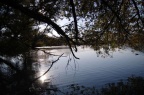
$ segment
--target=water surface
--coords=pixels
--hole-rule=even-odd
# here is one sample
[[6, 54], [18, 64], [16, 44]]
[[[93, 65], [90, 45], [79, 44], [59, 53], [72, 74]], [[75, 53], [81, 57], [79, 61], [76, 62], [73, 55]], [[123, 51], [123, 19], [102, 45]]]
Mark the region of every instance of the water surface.
[[[45, 49], [43, 50], [47, 53], [44, 53], [42, 49], [37, 52], [35, 59], [40, 65], [38, 76], [41, 75], [51, 66], [51, 62], [57, 59], [60, 56], [53, 56], [56, 55], [60, 55], [64, 53], [64, 55], [55, 63], [53, 65], [49, 72], [44, 76], [39, 79], [43, 82], [46, 81], [50, 82], [58, 87], [64, 87], [71, 84], [77, 84], [87, 86], [92, 86], [101, 87], [108, 83], [117, 82], [121, 80], [121, 79], [126, 80], [128, 76], [129, 77], [133, 75], [138, 76], [143, 76], [144, 78], [144, 55], [142, 52], [136, 51], [130, 48], [124, 47], [120, 49], [117, 48], [106, 51], [103, 48], [99, 51], [94, 51], [92, 48], [88, 47], [82, 48], [84, 47], [78, 47], [78, 52], [75, 53], [77, 57], [81, 58], [79, 59], [75, 59], [71, 54], [70, 50], [66, 48], [64, 49]], [[50, 53], [55, 55], [52, 55], [46, 54]]]

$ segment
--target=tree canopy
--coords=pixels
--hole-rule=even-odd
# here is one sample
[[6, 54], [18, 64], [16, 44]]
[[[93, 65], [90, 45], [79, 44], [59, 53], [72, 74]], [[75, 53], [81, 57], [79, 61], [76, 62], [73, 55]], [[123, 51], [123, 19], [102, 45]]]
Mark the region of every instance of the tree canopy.
[[[18, 21], [17, 22], [11, 17], [9, 18], [4, 15], [7, 15], [8, 11], [13, 10], [18, 13], [14, 16], [17, 21], [19, 19], [22, 23], [23, 25], [27, 25], [28, 27], [32, 28], [31, 26], [25, 23], [26, 21], [27, 23], [33, 20], [33, 25], [37, 23], [37, 25], [43, 24], [47, 24], [47, 29], [46, 29], [48, 33], [51, 29], [54, 29], [60, 36], [64, 37], [66, 41], [72, 52], [73, 54], [72, 45], [77, 46], [81, 41], [88, 42], [88, 41], [92, 44], [100, 43], [104, 43], [109, 42], [106, 44], [110, 44], [110, 42], [114, 42], [116, 43], [121, 42], [125, 42], [132, 39], [133, 40], [135, 39], [134, 37], [139, 35], [141, 39], [137, 39], [138, 41], [142, 39], [144, 22], [144, 17], [143, 13], [144, 3], [142, 0], [89, 0], [91, 1], [85, 0], [54, 0], [56, 1], [50, 0], [0, 0], [1, 6], [1, 19], [5, 19], [6, 20], [11, 19], [17, 25]], [[66, 25], [61, 27], [56, 22], [61, 19], [73, 19], [72, 22], [71, 22]], [[1, 31], [6, 30], [7, 27], [3, 25], [5, 24], [1, 20]], [[16, 29], [17, 26], [13, 24], [15, 31], [19, 31], [21, 33], [23, 32]], [[22, 19], [16, 17], [21, 14]], [[14, 12], [10, 11], [9, 16]], [[24, 20], [24, 16], [26, 16], [27, 20]], [[77, 51], [77, 48], [75, 47], [75, 51]], [[27, 28], [29, 31], [32, 30]], [[82, 25], [79, 23], [83, 23]], [[26, 33], [26, 29], [22, 29], [25, 30]], [[7, 35], [11, 35], [13, 34], [9, 34]], [[12, 27], [11, 24], [10, 27]]]
[[[38, 46], [45, 45], [62, 45], [60, 44], [68, 45], [74, 57], [77, 58], [74, 53], [74, 51], [77, 51], [77, 45], [91, 45], [96, 51], [102, 47], [108, 52], [110, 46], [112, 48], [118, 47], [124, 45], [128, 45], [133, 48], [140, 50], [144, 49], [144, 4], [144, 0], [0, 0], [0, 79], [2, 79], [0, 85], [0, 89], [4, 90], [6, 89], [11, 92], [0, 92], [2, 95], [8, 94], [16, 90], [19, 91], [13, 94], [18, 94], [25, 95], [24, 92], [28, 93], [32, 93], [36, 95], [36, 90], [33, 90], [33, 87], [30, 88], [34, 80], [39, 78], [35, 78], [35, 73], [39, 70], [34, 68], [40, 68], [37, 66], [33, 66], [32, 63], [33, 60], [29, 58], [32, 53], [26, 52]], [[48, 36], [47, 33], [51, 33], [55, 30], [59, 35], [58, 37], [54, 35], [51, 37]], [[59, 57], [56, 61], [52, 62], [52, 64], [46, 73], [47, 73], [52, 66], [54, 62], [58, 61]], [[45, 26], [45, 29], [41, 30], [40, 25]], [[64, 26], [60, 25], [61, 23], [65, 23]], [[127, 85], [122, 85], [122, 87], [127, 87]], [[67, 22], [63, 22], [66, 18]], [[34, 84], [37, 86], [40, 84]], [[60, 21], [60, 23], [57, 22]]]

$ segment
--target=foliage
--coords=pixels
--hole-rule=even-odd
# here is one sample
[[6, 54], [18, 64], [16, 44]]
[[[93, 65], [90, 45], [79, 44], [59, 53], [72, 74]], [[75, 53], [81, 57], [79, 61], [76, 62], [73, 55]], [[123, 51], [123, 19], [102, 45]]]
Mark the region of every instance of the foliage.
[[13, 9], [10, 7], [0, 4], [1, 9], [0, 16], [1, 14], [0, 19], [1, 19], [0, 22], [1, 27], [0, 28], [0, 49], [1, 47], [0, 54], [12, 55], [11, 56], [23, 53], [30, 50], [31, 48], [35, 48], [36, 46], [53, 45], [62, 45], [60, 44], [65, 42], [62, 42], [61, 38], [55, 38], [46, 36], [44, 33], [39, 32], [37, 22], [32, 19], [22, 13], [18, 11]]
[[[76, 45], [82, 44], [91, 45], [96, 50], [101, 49], [99, 48], [104, 47], [106, 51], [110, 50], [109, 47], [115, 48], [124, 45], [128, 45], [135, 49], [139, 50], [143, 50], [144, 46], [143, 44], [144, 42], [143, 37], [144, 39], [144, 16], [143, 12], [144, 6], [143, 0], [0, 0], [0, 63], [1, 69], [6, 68], [10, 75], [5, 75], [2, 69], [0, 72], [0, 78], [4, 80], [0, 84], [0, 89], [7, 89], [11, 92], [16, 91], [13, 89], [16, 85], [19, 93], [14, 93], [14, 95], [19, 94], [24, 94], [23, 92], [25, 91], [27, 95], [29, 94], [28, 86], [23, 88], [24, 84], [28, 84], [31, 79], [30, 75], [34, 77], [34, 74], [29, 74], [30, 72], [34, 72], [32, 66], [32, 61], [28, 64], [26, 59], [24, 55], [26, 55], [28, 51], [38, 46], [49, 45], [60, 45], [67, 44], [69, 47], [74, 57], [78, 58], [74, 55], [73, 50], [77, 51]], [[86, 93], [91, 95], [96, 93], [101, 95], [108, 94], [108, 95], [115, 94], [119, 94], [119, 90], [123, 94], [127, 93], [130, 94], [135, 94], [139, 95], [143, 88], [143, 78], [129, 78], [127, 83], [120, 82], [116, 85], [111, 83], [107, 88], [103, 88], [102, 92], [98, 92], [93, 88], [88, 88], [81, 86], [75, 85], [71, 85], [72, 90], [79, 92], [71, 92], [68, 94], [82, 94]], [[21, 68], [16, 69], [21, 63], [17, 62], [13, 64], [8, 56], [16, 56], [22, 55], [24, 59], [22, 61], [22, 67], [26, 67], [21, 70]], [[57, 24], [57, 20], [62, 20], [67, 18], [70, 22], [62, 26]], [[59, 34], [59, 37], [49, 37], [44, 34], [55, 31]], [[43, 29], [41, 32], [39, 26], [43, 24], [47, 26]], [[28, 75], [30, 77], [24, 77]], [[19, 85], [22, 88], [18, 88]], [[36, 92], [35, 88], [33, 92]], [[10, 92], [6, 92], [7, 95]], [[24, 81], [27, 80], [27, 82]]]
[[144, 79], [143, 77], [139, 77], [133, 76], [132, 77], [128, 77], [127, 81], [122, 81], [115, 83], [110, 83], [103, 87], [104, 88], [96, 89], [96, 87], [90, 87], [80, 86], [77, 84], [73, 84], [69, 86], [69, 89], [66, 95], [142, 95], [144, 92]]
[[36, 31], [31, 27], [34, 25], [34, 21], [33, 20], [29, 18], [25, 15], [16, 10], [13, 10], [11, 7], [5, 6], [1, 4], [0, 5], [0, 35], [0, 54], [14, 55], [19, 54], [23, 52], [25, 52], [29, 50], [30, 46], [31, 43], [35, 33]]
[[[143, 1], [139, 0], [109, 0], [111, 1], [105, 0], [89, 0], [91, 1], [84, 0], [80, 0], [76, 1], [72, 0], [55, 0], [57, 1], [49, 0], [29, 0], [31, 1], [24, 0], [20, 1], [20, 0], [13, 1], [13, 0], [10, 1], [6, 0], [0, 0], [2, 6], [9, 6], [12, 10], [16, 9], [16, 12], [17, 10], [19, 14], [24, 14], [29, 18], [27, 19], [33, 20], [35, 21], [37, 25], [43, 24], [47, 25], [46, 29], [44, 30], [42, 34], [48, 33], [53, 31], [53, 29], [61, 36], [65, 39], [67, 44], [70, 48], [73, 54], [72, 45], [72, 44], [76, 46], [77, 44], [83, 44], [98, 45], [96, 46], [103, 44], [112, 45], [119, 44], [119, 42], [124, 43], [131, 43], [133, 39], [130, 39], [135, 35], [139, 34], [143, 36], [143, 27], [144, 23], [143, 18]], [[63, 26], [57, 25], [57, 21], [61, 19], [69, 19], [69, 20], [73, 19], [74, 20], [69, 22], [71, 23], [66, 24]], [[42, 39], [39, 34], [36, 33], [36, 37], [35, 35], [32, 44], [33, 49], [39, 39]], [[38, 41], [38, 45], [42, 45], [42, 41]], [[144, 42], [139, 42], [142, 40], [136, 39], [138, 42], [142, 43]], [[1, 11], [4, 11], [3, 7]], [[75, 46], [75, 48], [76, 52], [77, 50]], [[79, 23], [83, 23], [82, 25]], [[13, 18], [9, 18], [12, 19], [13, 21]], [[16, 26], [15, 24], [12, 25]], [[129, 42], [126, 41], [131, 41]]]

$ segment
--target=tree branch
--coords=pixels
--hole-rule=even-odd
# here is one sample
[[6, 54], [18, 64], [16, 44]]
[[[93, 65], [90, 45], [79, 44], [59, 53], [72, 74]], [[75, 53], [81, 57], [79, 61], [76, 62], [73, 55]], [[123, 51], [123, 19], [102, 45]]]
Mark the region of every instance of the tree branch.
[[4, 63], [5, 64], [11, 68], [12, 69], [16, 71], [19, 71], [17, 67], [16, 69], [16, 67], [12, 65], [12, 63], [1, 58], [0, 59], [0, 64]]
[[134, 4], [135, 8], [137, 11], [138, 18], [140, 19], [144, 27], [144, 20], [141, 18], [139, 10], [135, 1], [136, 0], [132, 0], [133, 4]]
[[[30, 17], [36, 20], [44, 22], [48, 24], [54, 28], [58, 34], [64, 36], [71, 51], [73, 55], [76, 59], [80, 59], [77, 57], [76, 57], [73, 51], [70, 41], [75, 45], [75, 42], [67, 36], [63, 30], [55, 23], [50, 19], [47, 17], [35, 11], [31, 10], [26, 7], [23, 6], [19, 4], [13, 0], [0, 0], [0, 2], [9, 6], [11, 6], [11, 7], [21, 11], [21, 12]], [[77, 50], [76, 46], [75, 49], [76, 50]]]
[[49, 71], [52, 67], [54, 63], [58, 61], [60, 57], [63, 57], [61, 56], [65, 53], [61, 54], [55, 61], [53, 61], [51, 65], [48, 69], [49, 70], [44, 71], [46, 72], [44, 73], [38, 77], [33, 80], [32, 83], [34, 82], [43, 76], [48, 72], [49, 72]]
[[117, 18], [118, 19], [121, 26], [122, 28], [123, 26], [123, 29], [127, 34], [125, 35], [129, 35], [130, 34], [124, 27], [125, 27], [122, 23], [122, 21], [120, 17], [116, 11], [109, 5], [107, 1], [103, 0], [102, 0], [103, 2], [111, 11]]
[[76, 34], [75, 37], [77, 43], [78, 41], [78, 26], [77, 28], [78, 24], [77, 26], [77, 21], [75, 9], [75, 4], [74, 6], [73, 0], [70, 0], [70, 4], [72, 8], [73, 18], [74, 18], [75, 30]]
[[[46, 50], [40, 50], [49, 55], [57, 56], [59, 56], [61, 55], [56, 55], [49, 52], [44, 51]], [[62, 57], [66, 57], [68, 56], [60, 56]]]

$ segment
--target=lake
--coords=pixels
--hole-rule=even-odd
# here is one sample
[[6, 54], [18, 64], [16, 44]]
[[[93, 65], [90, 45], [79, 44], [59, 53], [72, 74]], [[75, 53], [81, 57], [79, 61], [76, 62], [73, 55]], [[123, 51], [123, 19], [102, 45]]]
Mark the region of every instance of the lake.
[[[87, 86], [94, 86], [98, 88], [105, 86], [105, 84], [110, 83], [117, 82], [121, 80], [125, 80], [129, 77], [133, 75], [138, 76], [143, 76], [144, 78], [144, 53], [135, 50], [128, 47], [115, 48], [113, 49], [106, 50], [102, 48], [98, 51], [94, 51], [93, 48], [80, 46], [79, 48], [78, 46], [78, 52], [75, 53], [76, 56], [80, 58], [81, 59], [75, 59], [68, 48], [60, 49], [39, 49], [37, 52], [33, 53], [33, 57], [35, 61], [34, 65], [35, 64], [39, 63], [39, 73], [36, 75], [38, 76], [42, 75], [51, 65], [51, 62], [57, 60], [58, 56], [64, 53], [64, 55], [56, 62], [53, 65], [49, 72], [39, 79], [42, 82], [50, 82], [58, 87], [63, 88], [71, 84], [77, 84]], [[54, 54], [55, 55], [50, 55], [50, 54]]]

